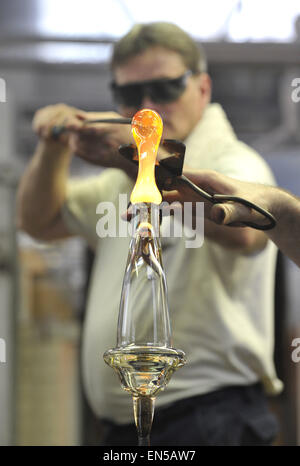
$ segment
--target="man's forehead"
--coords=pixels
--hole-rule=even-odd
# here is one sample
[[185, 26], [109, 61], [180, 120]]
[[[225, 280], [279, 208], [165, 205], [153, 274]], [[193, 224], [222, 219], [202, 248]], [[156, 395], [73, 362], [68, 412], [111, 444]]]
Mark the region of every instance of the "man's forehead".
[[124, 84], [128, 82], [132, 82], [143, 81], [162, 78], [173, 78], [177, 77], [186, 70], [186, 68], [180, 55], [176, 52], [159, 47], [148, 49], [140, 54], [130, 58], [127, 62], [119, 66], [115, 67], [114, 74], [114, 78], [118, 84]]

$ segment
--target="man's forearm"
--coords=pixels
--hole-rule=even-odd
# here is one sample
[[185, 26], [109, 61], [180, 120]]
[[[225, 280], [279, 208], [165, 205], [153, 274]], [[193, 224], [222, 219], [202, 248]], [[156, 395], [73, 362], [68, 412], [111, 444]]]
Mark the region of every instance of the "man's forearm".
[[[244, 187], [245, 191], [233, 191], [234, 194], [257, 203], [259, 198], [263, 201], [263, 207], [273, 214], [277, 222], [276, 227], [270, 230], [266, 230], [265, 234], [276, 244], [281, 251], [289, 257], [300, 267], [300, 199], [282, 189], [274, 187], [239, 182], [241, 187]], [[233, 231], [227, 233], [224, 229], [224, 237], [220, 230], [216, 230], [212, 227], [206, 231], [207, 236], [211, 235], [212, 239], [229, 248], [232, 239], [232, 246], [236, 249], [240, 247], [239, 242], [249, 241], [249, 246], [251, 250], [259, 249], [259, 235], [264, 235], [264, 233], [254, 230], [250, 230], [256, 236], [245, 238], [242, 229], [233, 229], [240, 237], [235, 236]], [[258, 221], [257, 214], [249, 209], [238, 210], [236, 205], [233, 210], [231, 210], [226, 222], [253, 221]], [[227, 208], [232, 207], [228, 203]], [[248, 227], [244, 232], [249, 231]]]
[[48, 226], [54, 221], [60, 210], [64, 202], [66, 194], [66, 183], [71, 156], [71, 151], [67, 146], [53, 141], [47, 143], [42, 141], [38, 145], [35, 153], [29, 165], [24, 174], [19, 186], [17, 197], [17, 226], [30, 234], [37, 237], [41, 235]]
[[284, 190], [276, 189], [265, 193], [267, 197], [268, 193], [270, 197], [270, 207], [269, 209], [273, 214], [278, 222], [275, 228], [266, 232], [272, 241], [278, 246], [280, 250], [294, 261], [300, 268], [300, 199], [295, 197]]

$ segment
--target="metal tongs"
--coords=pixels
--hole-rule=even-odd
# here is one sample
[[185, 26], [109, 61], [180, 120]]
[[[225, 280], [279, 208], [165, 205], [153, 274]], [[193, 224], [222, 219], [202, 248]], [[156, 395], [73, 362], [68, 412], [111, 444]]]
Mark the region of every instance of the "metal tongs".
[[[161, 192], [166, 186], [170, 187], [175, 180], [175, 179], [179, 179], [188, 186], [202, 198], [214, 204], [229, 202], [236, 202], [255, 210], [266, 218], [269, 222], [268, 224], [262, 225], [251, 222], [239, 222], [242, 224], [258, 230], [268, 230], [274, 228], [276, 225], [276, 221], [273, 215], [266, 210], [255, 204], [242, 198], [237, 196], [217, 194], [210, 194], [193, 183], [182, 173], [186, 148], [184, 143], [180, 141], [169, 139], [164, 139], [162, 142], [162, 146], [168, 153], [168, 155], [163, 157], [158, 160], [155, 169], [156, 183]], [[120, 154], [133, 163], [138, 164], [138, 155], [136, 146], [133, 144], [119, 146], [119, 150]], [[231, 224], [226, 225], [230, 226]]]
[[[260, 230], [270, 230], [276, 226], [276, 221], [273, 215], [266, 210], [255, 204], [240, 197], [220, 194], [210, 194], [197, 186], [192, 182], [182, 173], [186, 148], [183, 142], [171, 139], [164, 139], [161, 146], [167, 151], [168, 155], [160, 158], [155, 167], [155, 173], [157, 186], [162, 191], [166, 186], [170, 187], [174, 181], [178, 178], [187, 185], [202, 198], [214, 204], [229, 202], [236, 202], [253, 209], [265, 217], [270, 222], [265, 225], [262, 225], [251, 222], [240, 222], [244, 225]], [[136, 146], [133, 144], [128, 144], [119, 146], [120, 154], [133, 163], [138, 165], [138, 155]], [[102, 119], [84, 120], [83, 125], [98, 123], [131, 124], [131, 118], [111, 118], [109, 119]], [[69, 130], [64, 126], [55, 126], [52, 130], [52, 137], [57, 138], [64, 132]]]

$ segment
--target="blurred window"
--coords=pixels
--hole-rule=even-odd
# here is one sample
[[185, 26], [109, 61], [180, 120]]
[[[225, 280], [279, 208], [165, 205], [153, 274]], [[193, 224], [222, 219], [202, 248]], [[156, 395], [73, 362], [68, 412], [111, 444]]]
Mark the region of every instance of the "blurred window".
[[134, 0], [86, 0], [82, 2], [75, 2], [71, 0], [38, 0], [38, 28], [42, 34], [51, 35], [75, 36], [85, 38], [100, 37], [104, 39], [118, 38], [128, 31], [135, 22], [168, 21], [174, 22], [186, 30], [196, 38], [204, 40], [213, 40], [224, 39], [234, 41], [291, 41], [295, 40], [294, 24], [295, 20], [300, 14], [300, 5], [299, 0], [289, 0], [274, 2], [274, 0], [211, 0], [186, 0], [182, 2], [174, 2], [174, 0], [142, 0], [138, 2]]

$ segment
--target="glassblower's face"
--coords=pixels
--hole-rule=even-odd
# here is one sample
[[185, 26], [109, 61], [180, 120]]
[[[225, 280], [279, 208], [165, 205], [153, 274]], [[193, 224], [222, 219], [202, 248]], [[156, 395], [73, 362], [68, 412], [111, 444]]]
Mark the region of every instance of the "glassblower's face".
[[[131, 117], [141, 108], [147, 108], [152, 109], [159, 113], [162, 118], [164, 126], [163, 138], [169, 138], [173, 139], [184, 140], [189, 134], [201, 117], [205, 107], [210, 99], [210, 80], [207, 74], [201, 74], [197, 75], [187, 76], [186, 87], [184, 91], [177, 100], [167, 103], [154, 103], [149, 96], [145, 95], [139, 108], [124, 106], [120, 106], [118, 110], [125, 117]], [[164, 78], [177, 78], [183, 75], [187, 70], [180, 55], [173, 51], [160, 47], [153, 47], [133, 57], [124, 64], [116, 67], [114, 71], [114, 78], [117, 85], [122, 85]]]

